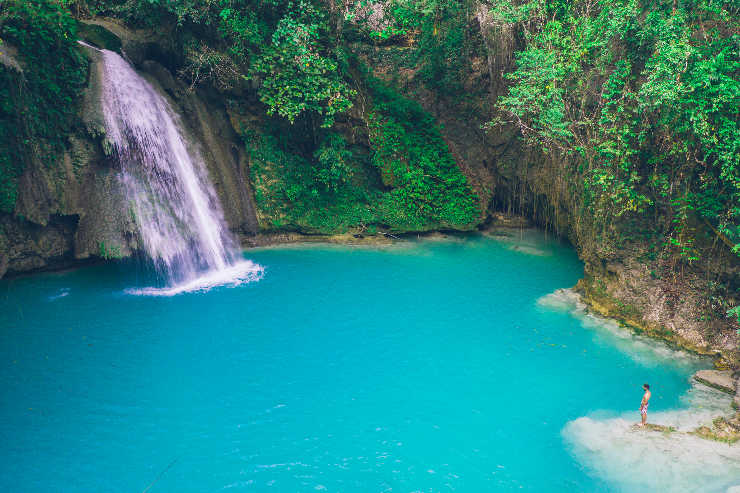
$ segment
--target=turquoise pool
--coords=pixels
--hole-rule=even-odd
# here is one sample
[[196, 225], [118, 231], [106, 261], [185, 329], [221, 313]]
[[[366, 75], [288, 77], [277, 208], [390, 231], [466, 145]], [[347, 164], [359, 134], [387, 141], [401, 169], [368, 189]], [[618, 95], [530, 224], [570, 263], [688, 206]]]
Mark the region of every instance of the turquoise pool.
[[[250, 250], [245, 255], [265, 268], [262, 280], [241, 286], [165, 297], [131, 295], [126, 290], [153, 285], [154, 275], [132, 261], [0, 281], [0, 379], [2, 391], [0, 407], [0, 490], [22, 492], [141, 492], [150, 485], [150, 492], [297, 491], [375, 492], [388, 491], [519, 491], [554, 492], [639, 491], [652, 483], [624, 477], [596, 459], [607, 456], [584, 438], [593, 423], [636, 420], [642, 382], [649, 381], [655, 390], [650, 412], [678, 412], [690, 406], [690, 373], [710, 363], [602, 327], [579, 311], [573, 300], [551, 300], [555, 290], [572, 287], [582, 274], [582, 265], [570, 247], [531, 233], [494, 238], [479, 236], [403, 242], [387, 247], [297, 246]], [[726, 464], [718, 465], [729, 474], [711, 487], [723, 492], [734, 481]], [[665, 490], [692, 483], [677, 485], [665, 479]]]

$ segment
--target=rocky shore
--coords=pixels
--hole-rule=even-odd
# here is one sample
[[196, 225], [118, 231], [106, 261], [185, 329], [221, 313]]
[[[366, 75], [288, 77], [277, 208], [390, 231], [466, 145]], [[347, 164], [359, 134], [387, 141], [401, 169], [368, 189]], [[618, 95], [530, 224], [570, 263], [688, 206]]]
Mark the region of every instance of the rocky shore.
[[721, 416], [714, 419], [711, 426], [707, 425], [695, 429], [692, 433], [702, 438], [733, 444], [740, 441], [740, 372], [712, 370], [700, 370], [692, 377], [698, 382], [724, 392], [733, 396], [733, 406], [736, 411], [734, 415], [725, 417]]

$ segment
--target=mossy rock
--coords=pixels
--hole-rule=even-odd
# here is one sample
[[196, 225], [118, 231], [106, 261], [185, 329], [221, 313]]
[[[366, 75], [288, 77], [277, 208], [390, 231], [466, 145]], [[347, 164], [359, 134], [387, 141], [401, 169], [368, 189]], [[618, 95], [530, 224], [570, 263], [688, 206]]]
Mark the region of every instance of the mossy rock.
[[733, 416], [723, 417], [718, 417], [713, 420], [711, 427], [707, 426], [702, 426], [689, 433], [694, 435], [706, 439], [726, 443], [731, 445], [740, 442], [740, 413]]
[[735, 382], [731, 371], [701, 370], [695, 373], [693, 377], [696, 381], [726, 393], [733, 395], [736, 393]]
[[121, 40], [113, 33], [101, 25], [81, 22], [78, 25], [78, 37], [88, 43], [101, 49], [105, 49], [119, 53], [121, 52], [122, 44]]
[[674, 427], [670, 426], [659, 425], [661, 424], [646, 423], [645, 425], [635, 424], [632, 427], [633, 430], [638, 431], [645, 431], [660, 432], [666, 434], [674, 433], [678, 430]]
[[703, 426], [691, 432], [690, 433], [702, 438], [732, 445], [740, 441], [740, 434], [736, 433], [729, 433], [707, 427], [708, 426]]

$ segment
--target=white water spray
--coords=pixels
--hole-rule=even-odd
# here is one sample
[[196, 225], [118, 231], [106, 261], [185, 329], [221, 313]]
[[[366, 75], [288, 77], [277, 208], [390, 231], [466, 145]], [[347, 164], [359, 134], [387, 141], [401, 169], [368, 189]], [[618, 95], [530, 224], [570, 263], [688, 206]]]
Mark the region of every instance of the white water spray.
[[101, 50], [103, 66], [102, 101], [107, 134], [121, 168], [120, 176], [128, 199], [130, 211], [137, 225], [142, 247], [170, 284], [167, 288], [148, 288], [132, 292], [137, 294], [170, 295], [185, 291], [203, 290], [218, 285], [243, 283], [259, 279], [264, 271], [261, 267], [242, 258], [236, 241], [226, 226], [221, 206], [208, 178], [204, 161], [196, 146], [187, 146], [186, 132], [177, 115], [165, 98], [118, 54], [107, 50]]

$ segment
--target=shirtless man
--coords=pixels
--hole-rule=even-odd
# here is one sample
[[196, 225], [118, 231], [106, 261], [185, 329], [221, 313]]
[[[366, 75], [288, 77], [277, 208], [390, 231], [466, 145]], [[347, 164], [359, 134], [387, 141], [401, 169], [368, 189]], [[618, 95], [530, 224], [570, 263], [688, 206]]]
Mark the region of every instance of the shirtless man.
[[647, 416], [647, 412], [649, 401], [651, 396], [650, 387], [646, 382], [643, 386], [644, 392], [641, 403], [640, 408], [641, 418], [641, 422], [640, 426], [644, 426], [646, 424]]

